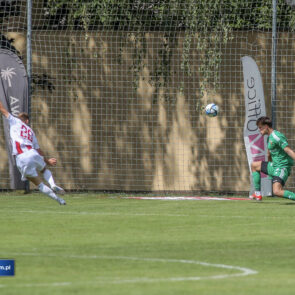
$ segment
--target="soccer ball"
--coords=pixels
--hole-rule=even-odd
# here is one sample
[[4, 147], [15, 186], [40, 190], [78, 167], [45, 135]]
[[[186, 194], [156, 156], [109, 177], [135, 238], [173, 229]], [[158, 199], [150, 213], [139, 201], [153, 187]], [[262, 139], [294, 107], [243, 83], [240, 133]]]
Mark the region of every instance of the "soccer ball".
[[205, 111], [206, 115], [210, 117], [214, 117], [217, 116], [219, 109], [220, 108], [216, 105], [217, 104], [212, 103], [208, 104], [205, 108]]

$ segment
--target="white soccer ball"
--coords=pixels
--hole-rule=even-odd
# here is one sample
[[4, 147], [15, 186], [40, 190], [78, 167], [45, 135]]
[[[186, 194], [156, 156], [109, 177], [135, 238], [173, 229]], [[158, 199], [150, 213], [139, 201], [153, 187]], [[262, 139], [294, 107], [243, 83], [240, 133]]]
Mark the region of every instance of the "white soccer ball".
[[206, 115], [210, 117], [214, 117], [218, 115], [219, 108], [216, 104], [212, 103], [208, 104], [205, 108], [205, 111]]

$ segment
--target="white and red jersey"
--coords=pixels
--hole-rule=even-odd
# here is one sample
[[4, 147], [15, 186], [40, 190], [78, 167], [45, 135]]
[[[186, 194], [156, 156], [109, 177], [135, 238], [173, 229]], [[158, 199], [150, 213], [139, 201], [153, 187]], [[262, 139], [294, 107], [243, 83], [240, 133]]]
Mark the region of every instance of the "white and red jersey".
[[12, 147], [12, 154], [14, 155], [18, 155], [24, 153], [29, 150], [33, 148], [34, 149], [38, 149], [40, 148], [36, 137], [32, 129], [27, 125], [19, 119], [9, 114], [9, 116], [7, 119], [9, 123], [10, 127], [10, 135]]

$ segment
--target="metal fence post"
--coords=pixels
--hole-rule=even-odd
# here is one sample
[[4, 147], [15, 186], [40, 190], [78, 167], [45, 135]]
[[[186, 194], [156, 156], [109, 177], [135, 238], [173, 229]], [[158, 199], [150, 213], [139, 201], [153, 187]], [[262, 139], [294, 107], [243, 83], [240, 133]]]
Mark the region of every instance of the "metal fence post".
[[271, 55], [272, 55], [271, 76], [271, 112], [273, 127], [274, 129], [276, 126], [276, 64], [277, 44], [277, 0], [272, 0], [272, 7], [273, 11], [272, 16], [272, 51]]
[[[32, 26], [32, 0], [27, 0], [27, 35], [26, 42], [27, 42], [26, 46], [27, 52], [27, 66], [28, 86], [28, 111], [29, 117], [31, 114], [31, 77], [32, 73], [31, 69], [32, 57], [31, 40]], [[29, 181], [25, 181], [25, 193], [29, 193], [30, 189]]]

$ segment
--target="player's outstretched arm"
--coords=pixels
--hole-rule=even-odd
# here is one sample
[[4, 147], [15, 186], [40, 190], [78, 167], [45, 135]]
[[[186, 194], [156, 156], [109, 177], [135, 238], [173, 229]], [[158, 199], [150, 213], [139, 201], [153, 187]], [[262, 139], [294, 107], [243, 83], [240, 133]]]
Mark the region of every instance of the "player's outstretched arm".
[[44, 159], [44, 160], [47, 165], [51, 166], [55, 166], [57, 162], [58, 161], [54, 158], [46, 158], [44, 153], [40, 148], [36, 150], [38, 151], [38, 153], [45, 158]]
[[294, 161], [295, 159], [295, 152], [288, 146], [284, 148], [284, 150]]
[[7, 119], [9, 116], [9, 112], [6, 110], [0, 100], [0, 111]]

